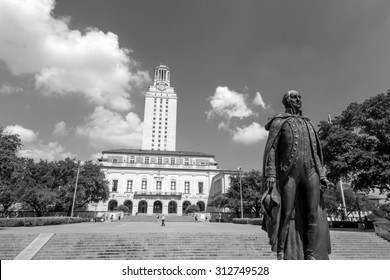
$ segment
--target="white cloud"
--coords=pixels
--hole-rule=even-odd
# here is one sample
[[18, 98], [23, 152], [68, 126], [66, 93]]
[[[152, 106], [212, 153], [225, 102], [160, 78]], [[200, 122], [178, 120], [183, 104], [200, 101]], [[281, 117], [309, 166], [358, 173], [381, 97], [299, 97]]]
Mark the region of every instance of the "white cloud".
[[262, 140], [266, 138], [268, 134], [264, 127], [259, 124], [255, 122], [254, 121], [251, 125], [241, 128], [236, 128], [236, 129], [233, 133], [233, 140], [240, 143], [247, 144], [253, 144]]
[[106, 33], [94, 28], [89, 28], [83, 33], [77, 30], [70, 30], [68, 26], [70, 18], [54, 18], [52, 12], [55, 5], [54, 0], [27, 1], [23, 0], [1, 0], [0, 5], [0, 59], [5, 61], [13, 74], [18, 75], [25, 73], [35, 73], [36, 87], [46, 94], [57, 94], [62, 96], [75, 93], [83, 95], [85, 99], [94, 104], [103, 105], [115, 110], [123, 111], [130, 109], [132, 105], [129, 98], [129, 94], [134, 91], [134, 87], [140, 87], [151, 81], [148, 72], [140, 70], [137, 62], [128, 56], [131, 51], [125, 48], [120, 48], [117, 35], [110, 32]]
[[254, 114], [252, 110], [247, 106], [245, 101], [246, 95], [234, 91], [226, 87], [219, 86], [216, 89], [214, 96], [210, 97], [211, 110], [207, 112], [208, 118], [215, 114], [216, 115], [230, 119], [234, 117], [241, 119], [248, 117]]
[[70, 152], [66, 152], [62, 145], [57, 142], [50, 142], [46, 144], [41, 140], [39, 138], [39, 133], [29, 129], [23, 127], [19, 125], [14, 125], [12, 126], [7, 126], [4, 130], [6, 132], [19, 135], [23, 145], [19, 153], [20, 156], [35, 159], [33, 160], [38, 161], [41, 159], [51, 161], [59, 160], [64, 159], [68, 157], [73, 158], [76, 156]]
[[9, 95], [23, 92], [23, 89], [19, 87], [17, 87], [7, 84], [3, 84], [0, 88], [0, 94], [2, 94]]
[[10, 125], [12, 126], [8, 126], [3, 130], [6, 132], [11, 134], [15, 134], [19, 135], [19, 137], [24, 145], [27, 144], [36, 142], [38, 139], [39, 133], [34, 132], [33, 130], [27, 129], [19, 125]]
[[66, 123], [63, 121], [56, 123], [55, 125], [54, 132], [53, 130], [53, 135], [57, 137], [63, 137], [68, 135], [69, 133], [68, 128], [67, 130]]
[[252, 103], [255, 105], [260, 106], [264, 109], [268, 109], [269, 107], [270, 106], [266, 106], [265, 102], [263, 100], [260, 92], [256, 92], [256, 95]]
[[124, 148], [140, 148], [142, 143], [143, 124], [137, 115], [131, 112], [124, 117], [120, 114], [99, 106], [95, 110], [91, 115], [87, 117], [85, 125], [77, 127], [76, 134], [88, 138], [90, 145], [95, 149], [102, 149], [123, 147]]

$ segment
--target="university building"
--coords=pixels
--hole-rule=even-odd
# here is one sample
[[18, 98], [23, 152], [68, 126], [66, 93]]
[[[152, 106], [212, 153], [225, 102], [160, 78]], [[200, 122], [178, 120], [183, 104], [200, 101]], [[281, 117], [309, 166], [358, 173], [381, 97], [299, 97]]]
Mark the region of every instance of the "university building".
[[150, 86], [145, 98], [144, 123], [142, 149], [118, 149], [103, 151], [100, 161], [107, 180], [109, 180], [110, 196], [108, 201], [99, 203], [94, 210], [103, 211], [112, 211], [122, 204], [128, 207], [133, 216], [137, 213], [151, 215], [158, 213], [178, 215], [183, 215], [186, 208], [191, 205], [198, 205], [201, 211], [207, 211], [208, 200], [214, 196], [225, 191], [229, 185], [229, 176], [236, 171], [228, 171], [219, 169], [214, 156], [206, 153], [187, 151], [176, 151], [177, 94], [170, 82], [170, 69], [164, 65], [160, 65], [155, 69], [153, 86]]

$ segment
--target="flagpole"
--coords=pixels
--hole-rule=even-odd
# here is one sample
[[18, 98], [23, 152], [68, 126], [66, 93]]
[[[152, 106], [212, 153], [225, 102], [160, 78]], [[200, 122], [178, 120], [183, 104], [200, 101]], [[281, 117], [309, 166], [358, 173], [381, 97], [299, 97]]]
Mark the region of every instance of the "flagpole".
[[341, 177], [340, 180], [340, 186], [342, 201], [342, 203], [344, 211], [345, 217], [347, 217], [347, 212], [346, 207], [344, 194], [343, 187], [343, 183]]

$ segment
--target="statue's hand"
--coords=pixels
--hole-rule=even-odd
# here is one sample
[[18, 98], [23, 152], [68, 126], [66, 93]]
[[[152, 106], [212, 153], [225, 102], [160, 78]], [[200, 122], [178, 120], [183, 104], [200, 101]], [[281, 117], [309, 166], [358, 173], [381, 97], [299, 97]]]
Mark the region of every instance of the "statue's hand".
[[272, 189], [275, 185], [276, 187], [276, 178], [274, 177], [267, 177], [266, 182], [266, 186], [270, 189]]
[[325, 178], [321, 178], [320, 181], [321, 187], [324, 189], [329, 188], [333, 188], [335, 187], [333, 183], [331, 183], [328, 179], [324, 177]]

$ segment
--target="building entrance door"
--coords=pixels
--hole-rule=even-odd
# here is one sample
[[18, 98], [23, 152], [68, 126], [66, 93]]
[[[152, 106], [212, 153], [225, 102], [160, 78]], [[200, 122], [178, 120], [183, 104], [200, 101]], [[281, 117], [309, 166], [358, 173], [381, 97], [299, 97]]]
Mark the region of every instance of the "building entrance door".
[[144, 201], [140, 201], [139, 204], [138, 209], [138, 213], [147, 213], [147, 202], [143, 200]]
[[161, 215], [162, 211], [162, 203], [159, 201], [155, 201], [153, 207], [153, 213], [160, 213]]

